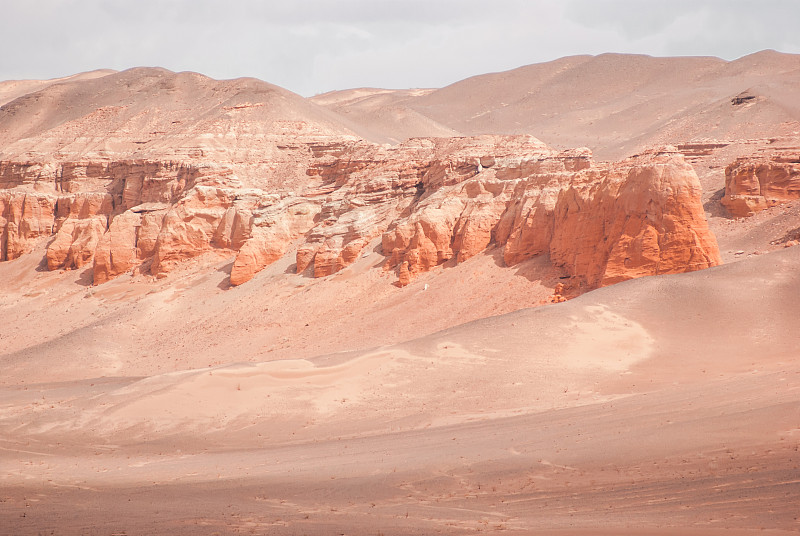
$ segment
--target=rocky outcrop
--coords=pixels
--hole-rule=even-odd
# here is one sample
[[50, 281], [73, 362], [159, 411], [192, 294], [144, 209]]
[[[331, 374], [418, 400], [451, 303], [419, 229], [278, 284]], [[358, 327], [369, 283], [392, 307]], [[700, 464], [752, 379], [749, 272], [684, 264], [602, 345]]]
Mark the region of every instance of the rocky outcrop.
[[[596, 286], [640, 275], [695, 269], [716, 263], [713, 240], [697, 211], [693, 174], [676, 154], [651, 155], [616, 165], [594, 165], [589, 150], [555, 151], [529, 135], [415, 138], [393, 147], [367, 142], [338, 117], [287, 91], [252, 79], [215, 81], [194, 73], [173, 73], [160, 69], [134, 69], [90, 81], [67, 81], [15, 99], [0, 108], [0, 261], [17, 258], [47, 240], [48, 269], [78, 268], [91, 264], [96, 285], [135, 269], [161, 276], [188, 259], [213, 251], [232, 257], [231, 284], [242, 284], [280, 257], [295, 251], [296, 270], [324, 278], [356, 262], [368, 247], [383, 252], [402, 286], [420, 273], [447, 262], [460, 263], [491, 247], [501, 247], [506, 264], [512, 265], [536, 255], [545, 255], [582, 285]], [[43, 103], [50, 103], [59, 113], [57, 122], [41, 113]]]
[[166, 273], [183, 261], [213, 249], [238, 250], [249, 237], [251, 223], [250, 209], [257, 201], [258, 195], [251, 192], [242, 192], [230, 189], [198, 185], [190, 190], [175, 204], [143, 203], [115, 217], [98, 246], [94, 266], [94, 283], [102, 283], [147, 262], [149, 271], [154, 274]]
[[[48, 247], [48, 264], [51, 268], [77, 268], [90, 261], [94, 252], [95, 234], [107, 229], [109, 220], [131, 208], [140, 206], [144, 203], [174, 203], [198, 181], [215, 177], [215, 171], [174, 162], [158, 162], [143, 160], [109, 162], [86, 162], [34, 163], [0, 162], [0, 207], [0, 260], [11, 260], [31, 250], [38, 239], [58, 234], [55, 241]], [[91, 248], [77, 257], [68, 253], [69, 249], [77, 250], [86, 247]], [[106, 222], [100, 231], [102, 220], [96, 216], [103, 216]]]
[[232, 172], [228, 169], [201, 167], [173, 161], [123, 160], [111, 162], [0, 163], [0, 178], [7, 189], [0, 192], [0, 260], [11, 260], [31, 250], [39, 238], [55, 236], [46, 249], [48, 269], [74, 269], [89, 264], [98, 252], [93, 271], [96, 283], [103, 282], [152, 259], [157, 274], [180, 261], [216, 247], [238, 249], [244, 242], [248, 225], [227, 214], [240, 192], [207, 185], [225, 183]]
[[467, 138], [413, 139], [393, 148], [347, 139], [298, 143], [287, 150], [308, 154], [307, 183], [301, 191], [275, 191], [238, 187], [233, 168], [201, 167], [170, 161], [71, 162], [56, 165], [6, 164], [1, 173], [9, 187], [1, 196], [4, 260], [25, 253], [38, 238], [54, 236], [46, 253], [48, 269], [74, 269], [92, 263], [95, 285], [136, 269], [158, 275], [167, 273], [182, 262], [212, 250], [235, 256], [230, 275], [231, 284], [240, 285], [296, 247], [296, 270], [324, 278], [354, 263], [370, 244], [379, 243], [388, 269], [396, 269], [399, 286], [409, 284], [417, 275], [442, 264], [463, 262], [491, 247], [502, 247], [505, 264], [513, 265], [537, 255], [545, 255], [581, 288], [591, 288], [645, 275], [695, 270], [719, 263], [719, 255], [702, 213], [698, 178], [674, 148], [647, 154], [615, 164], [595, 164], [588, 149], [556, 152], [530, 136], [483, 136]]
[[[111, 196], [101, 192], [63, 195], [23, 190], [0, 191], [0, 260], [12, 260], [30, 251], [39, 240], [56, 234], [56, 239], [48, 248], [48, 266], [52, 269], [67, 267], [76, 268], [91, 261], [97, 237], [105, 231], [107, 219], [112, 210]], [[89, 247], [89, 253], [77, 251]]]
[[504, 167], [487, 170], [456, 186], [440, 190], [415, 206], [415, 210], [383, 235], [382, 246], [390, 267], [397, 267], [400, 285], [408, 282], [413, 276], [448, 261], [462, 262], [493, 244], [502, 247], [505, 264], [512, 265], [537, 255], [546, 254], [581, 286], [591, 288], [645, 275], [691, 271], [719, 264], [720, 258], [715, 239], [708, 228], [700, 201], [700, 185], [692, 168], [672, 149], [642, 156], [613, 165], [594, 166], [586, 152], [550, 153]]
[[721, 264], [717, 243], [706, 222], [701, 201], [701, 187], [693, 168], [684, 162], [683, 156], [669, 151], [661, 151], [625, 161], [602, 170], [592, 183], [575, 182], [560, 195], [554, 210], [553, 234], [549, 250], [551, 261], [590, 288], [607, 285], [642, 276], [694, 271]]
[[725, 168], [725, 194], [721, 202], [734, 217], [745, 217], [780, 203], [800, 198], [800, 148], [779, 150], [768, 154], [739, 158]]
[[57, 202], [57, 197], [52, 195], [24, 192], [0, 192], [0, 261], [13, 260], [30, 251], [35, 243], [39, 238], [51, 236], [55, 228], [55, 214]]
[[[155, 245], [151, 270], [156, 274], [167, 272], [179, 262], [196, 256], [210, 249], [213, 239], [220, 234], [219, 228], [227, 223], [224, 217], [233, 206], [236, 195], [235, 190], [197, 186], [177, 203], [169, 208], [164, 216]], [[229, 244], [231, 237], [224, 237]]]
[[[145, 256], [137, 248], [140, 231], [143, 226], [142, 215], [133, 211], [128, 211], [114, 218], [107, 231], [98, 242], [95, 253], [93, 269], [93, 280], [95, 284], [101, 284], [128, 271], [138, 265]], [[152, 249], [148, 253], [152, 254]]]
[[[412, 139], [392, 149], [373, 145], [358, 145], [355, 159], [348, 154], [335, 156], [331, 162], [323, 162], [309, 173], [321, 177], [329, 195], [324, 202], [316, 225], [297, 250], [297, 270], [301, 272], [311, 266], [316, 278], [334, 273], [356, 261], [365, 246], [381, 236], [384, 254], [389, 256], [395, 247], [387, 242], [386, 231], [416, 209], [422, 225], [438, 218], [438, 213], [427, 220], [424, 214], [431, 209], [427, 200], [443, 195], [450, 195], [451, 211], [462, 204], [462, 193], [454, 192], [487, 169], [497, 169], [501, 174], [515, 168], [522, 169], [531, 161], [550, 155], [554, 152], [532, 136], [490, 136]], [[474, 223], [464, 224], [461, 234], [467, 243], [475, 239], [479, 215], [476, 209]], [[435, 261], [425, 261], [429, 269], [445, 257], [434, 253]], [[417, 265], [412, 261], [407, 267], [411, 273], [417, 271]], [[404, 222], [401, 232], [415, 222]], [[472, 247], [480, 251], [479, 240]]]
[[60, 268], [71, 269], [78, 269], [91, 262], [100, 239], [107, 229], [107, 216], [100, 215], [82, 219], [72, 218], [66, 220], [61, 226], [55, 238], [48, 246], [46, 253], [47, 266], [49, 270], [55, 270]]
[[109, 217], [113, 210], [113, 200], [111, 194], [99, 192], [89, 192], [58, 197], [55, 208], [55, 223], [56, 237], [47, 247], [46, 257], [48, 270], [65, 269], [77, 269], [92, 262], [99, 240], [107, 230]]
[[318, 204], [301, 198], [293, 198], [280, 201], [256, 212], [249, 223], [248, 237], [239, 248], [230, 275], [230, 284], [239, 285], [250, 280], [258, 272], [283, 256], [292, 242], [307, 232], [313, 225], [320, 208]]

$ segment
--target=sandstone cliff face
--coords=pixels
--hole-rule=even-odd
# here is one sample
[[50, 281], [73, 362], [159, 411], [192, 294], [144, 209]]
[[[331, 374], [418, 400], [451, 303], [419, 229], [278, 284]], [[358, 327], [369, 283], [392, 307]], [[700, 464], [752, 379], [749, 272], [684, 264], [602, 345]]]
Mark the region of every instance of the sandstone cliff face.
[[60, 268], [73, 269], [78, 269], [91, 262], [100, 239], [107, 229], [107, 216], [100, 215], [81, 219], [68, 219], [61, 226], [55, 238], [49, 245], [46, 254], [48, 270], [55, 270]]
[[397, 223], [383, 235], [382, 248], [389, 258], [388, 266], [397, 267], [400, 284], [406, 284], [416, 274], [448, 261], [462, 262], [493, 244], [503, 247], [505, 264], [512, 265], [537, 255], [546, 254], [582, 287], [592, 288], [646, 275], [696, 270], [719, 264], [720, 258], [716, 242], [708, 228], [700, 202], [700, 186], [696, 175], [680, 154], [669, 151], [649, 154], [613, 165], [596, 166], [590, 163], [589, 154], [572, 152], [542, 155], [527, 161], [484, 171], [473, 178], [449, 189], [441, 189], [417, 205], [412, 214]]
[[55, 225], [55, 213], [57, 197], [45, 194], [0, 192], [0, 261], [13, 260], [30, 251], [35, 241], [40, 238], [49, 236], [53, 233]]
[[307, 184], [301, 191], [275, 191], [237, 187], [236, 167], [199, 167], [172, 161], [69, 162], [56, 164], [5, 163], [1, 176], [7, 188], [0, 196], [3, 259], [13, 259], [29, 250], [37, 240], [52, 237], [46, 252], [48, 269], [76, 269], [92, 263], [95, 285], [137, 268], [156, 275], [167, 273], [183, 261], [212, 250], [235, 255], [230, 281], [239, 286], [296, 246], [296, 270], [321, 277], [336, 273], [356, 261], [368, 245], [378, 240], [388, 268], [396, 270], [399, 285], [409, 284], [415, 276], [447, 262], [460, 263], [490, 247], [502, 247], [507, 266], [544, 253], [582, 288], [591, 288], [645, 275], [695, 270], [719, 264], [719, 252], [704, 219], [696, 174], [673, 149], [656, 152], [614, 164], [595, 164], [588, 149], [556, 152], [530, 136], [481, 136], [472, 138], [413, 139], [393, 148], [344, 138], [296, 144], [291, 150], [307, 156]]
[[[79, 268], [90, 262], [102, 237], [109, 227], [109, 221], [133, 207], [161, 204], [165, 207], [177, 201], [201, 177], [203, 170], [184, 164], [138, 160], [111, 162], [66, 162], [45, 164], [4, 162], [0, 163], [0, 175], [4, 188], [0, 193], [0, 260], [11, 260], [31, 250], [37, 240], [56, 235], [47, 248], [48, 269]], [[121, 223], [132, 219], [124, 218], [114, 228], [119, 229]]]
[[[106, 233], [101, 238], [98, 242], [95, 252], [93, 270], [93, 280], [95, 284], [101, 284], [130, 270], [139, 264], [140, 260], [147, 257], [137, 247], [139, 243], [139, 239], [143, 225], [142, 216], [138, 212], [127, 211], [114, 218]], [[147, 253], [152, 256], [152, 249]]]
[[[395, 245], [388, 241], [387, 229], [400, 226], [402, 231], [415, 225], [448, 226], [439, 221], [447, 210], [454, 211], [462, 202], [464, 184], [491, 167], [503, 169], [554, 153], [538, 140], [530, 136], [479, 136], [466, 138], [434, 138], [412, 139], [394, 148], [360, 144], [356, 148], [356, 159], [344, 154], [330, 156], [310, 171], [322, 179], [321, 189], [328, 193], [322, 205], [317, 224], [298, 248], [296, 269], [301, 272], [312, 266], [314, 276], [325, 276], [340, 270], [356, 260], [367, 244], [381, 236], [383, 254], [390, 257], [389, 267], [396, 264]], [[473, 223], [465, 227], [462, 234], [470, 241], [478, 227], [476, 209]], [[423, 260], [428, 269], [445, 260], [446, 254], [433, 252], [434, 260]], [[450, 197], [448, 210], [431, 205], [441, 196]], [[415, 214], [413, 221], [408, 219], [408, 213]], [[415, 264], [409, 270], [419, 272]], [[486, 247], [473, 246], [478, 251]]]
[[771, 154], [739, 158], [725, 168], [725, 193], [722, 202], [729, 212], [736, 217], [745, 217], [780, 203], [800, 198], [800, 149], [775, 151]]
[[230, 276], [231, 285], [240, 285], [250, 280], [258, 272], [283, 256], [292, 242], [307, 232], [313, 225], [320, 208], [318, 203], [301, 198], [283, 199], [256, 211], [247, 223], [247, 238], [238, 248], [236, 242], [231, 246], [238, 251]]
[[575, 182], [562, 193], [556, 203], [550, 254], [551, 260], [590, 288], [611, 284], [640, 276], [694, 271], [720, 264], [721, 260], [715, 238], [708, 228], [701, 202], [701, 188], [695, 172], [684, 160], [682, 155], [667, 151], [648, 154], [604, 168], [592, 183]]

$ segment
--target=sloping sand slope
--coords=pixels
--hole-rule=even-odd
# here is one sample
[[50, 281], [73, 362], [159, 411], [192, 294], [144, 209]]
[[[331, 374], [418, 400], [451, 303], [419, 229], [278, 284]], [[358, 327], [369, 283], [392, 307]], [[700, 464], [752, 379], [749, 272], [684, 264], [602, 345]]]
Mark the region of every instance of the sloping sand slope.
[[83, 526], [116, 533], [212, 534], [216, 532], [382, 534], [549, 531], [562, 529], [581, 534], [716, 534], [719, 529], [737, 529], [727, 534], [796, 532], [799, 527], [796, 506], [800, 500], [800, 358], [800, 336], [794, 328], [798, 311], [800, 249], [792, 248], [696, 273], [635, 280], [598, 290], [566, 303], [480, 320], [405, 343], [356, 353], [225, 366], [150, 377], [89, 379], [4, 388], [0, 393], [1, 524], [26, 534], [53, 529], [78, 533]]
[[88, 80], [114, 74], [116, 71], [108, 69], [101, 69], [77, 74], [66, 77], [46, 80], [10, 80], [0, 82], [0, 106], [1, 106], [23, 95], [37, 91], [51, 85], [69, 81]]

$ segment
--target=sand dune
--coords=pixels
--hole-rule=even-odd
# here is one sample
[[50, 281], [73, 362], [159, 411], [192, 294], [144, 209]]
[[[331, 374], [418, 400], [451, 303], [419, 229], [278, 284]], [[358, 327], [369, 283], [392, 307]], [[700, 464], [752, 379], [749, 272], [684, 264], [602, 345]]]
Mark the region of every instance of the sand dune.
[[492, 253], [455, 267], [442, 267], [419, 278], [415, 283], [401, 290], [391, 285], [394, 275], [375, 268], [384, 258], [374, 252], [336, 275], [319, 280], [288, 270], [294, 262], [294, 251], [258, 274], [251, 284], [228, 290], [231, 260], [212, 255], [195, 260], [170, 278], [158, 281], [147, 275], [125, 275], [99, 287], [88, 287], [91, 269], [64, 273], [35, 271], [37, 253], [0, 265], [0, 279], [14, 285], [0, 297], [0, 306], [9, 313], [1, 334], [4, 347], [2, 384], [36, 383], [107, 375], [142, 376], [163, 372], [211, 366], [245, 360], [254, 362], [286, 358], [310, 358], [321, 355], [402, 342], [468, 321], [545, 303], [560, 275], [543, 259], [532, 259], [510, 270], [500, 269], [502, 251]]

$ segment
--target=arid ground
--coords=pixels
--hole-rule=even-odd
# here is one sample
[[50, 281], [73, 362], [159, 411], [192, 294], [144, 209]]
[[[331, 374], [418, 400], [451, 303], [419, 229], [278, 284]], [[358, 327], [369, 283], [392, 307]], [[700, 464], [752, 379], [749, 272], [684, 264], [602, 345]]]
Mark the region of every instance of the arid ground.
[[[0, 535], [56, 534], [501, 534], [582, 535], [786, 535], [800, 532], [800, 300], [800, 229], [800, 173], [785, 180], [786, 198], [739, 218], [722, 206], [728, 164], [774, 152], [800, 156], [800, 57], [767, 51], [729, 63], [715, 58], [656, 58], [616, 55], [575, 57], [469, 79], [438, 90], [353, 89], [306, 99], [257, 80], [215, 82], [192, 73], [98, 71], [60, 80], [0, 82], [0, 194], [62, 196], [104, 191], [106, 175], [82, 172], [54, 194], [41, 178], [70, 162], [100, 162], [112, 170], [115, 161], [210, 162], [231, 168], [212, 179], [245, 197], [255, 191], [317, 200], [316, 155], [289, 145], [332, 143], [399, 143], [407, 139], [509, 134], [534, 136], [557, 150], [586, 146], [598, 161], [618, 161], [665, 143], [675, 147], [695, 171], [706, 227], [715, 238], [721, 264], [707, 269], [632, 278], [612, 285], [590, 285], [544, 251], [510, 265], [495, 235], [469, 258], [447, 257], [399, 282], [382, 237], [396, 222], [370, 233], [355, 225], [325, 235], [352, 212], [334, 212], [330, 196], [318, 206], [331, 223], [285, 235], [280, 249], [243, 284], [230, 284], [240, 250], [212, 240], [190, 255], [174, 258], [184, 231], [160, 231], [155, 257], [142, 258], [99, 285], [97, 261], [54, 266], [56, 231], [24, 235], [7, 205], [4, 245], [18, 232], [20, 255], [0, 263]], [[357, 255], [321, 274], [323, 249], [316, 249], [316, 269], [296, 271], [303, 250], [324, 234], [326, 246], [363, 238]], [[178, 201], [134, 205], [121, 189], [126, 206], [115, 204], [101, 235], [128, 212], [177, 214]], [[414, 179], [407, 195], [391, 217], [414, 218]], [[253, 209], [253, 230], [277, 228], [266, 208]], [[197, 210], [207, 220], [229, 213], [208, 203]], [[385, 225], [356, 203], [357, 222]], [[356, 159], [347, 157], [323, 168], [337, 174]], [[499, 165], [483, 159], [477, 173], [500, 173]], [[368, 163], [347, 177], [371, 180]], [[406, 265], [423, 254], [408, 246]], [[36, 162], [36, 177], [16, 164]], [[557, 285], [570, 283], [561, 304]]]

